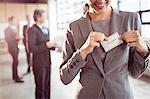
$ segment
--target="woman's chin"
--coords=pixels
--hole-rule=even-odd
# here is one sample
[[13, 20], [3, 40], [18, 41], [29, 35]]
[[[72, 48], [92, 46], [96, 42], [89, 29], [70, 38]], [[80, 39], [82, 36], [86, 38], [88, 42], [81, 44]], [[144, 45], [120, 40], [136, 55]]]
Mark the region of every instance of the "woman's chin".
[[100, 14], [105, 13], [108, 8], [108, 6], [106, 6], [100, 9], [95, 9], [97, 14]]
[[105, 9], [100, 9], [95, 11], [97, 12], [95, 13], [100, 14], [105, 13]]

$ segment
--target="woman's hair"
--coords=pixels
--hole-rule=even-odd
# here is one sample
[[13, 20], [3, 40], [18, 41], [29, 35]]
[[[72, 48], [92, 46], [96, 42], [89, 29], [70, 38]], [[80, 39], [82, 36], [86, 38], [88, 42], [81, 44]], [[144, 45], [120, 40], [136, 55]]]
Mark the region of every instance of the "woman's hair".
[[35, 22], [36, 20], [37, 22], [37, 18], [42, 16], [43, 12], [44, 13], [46, 12], [42, 9], [35, 9], [33, 16]]

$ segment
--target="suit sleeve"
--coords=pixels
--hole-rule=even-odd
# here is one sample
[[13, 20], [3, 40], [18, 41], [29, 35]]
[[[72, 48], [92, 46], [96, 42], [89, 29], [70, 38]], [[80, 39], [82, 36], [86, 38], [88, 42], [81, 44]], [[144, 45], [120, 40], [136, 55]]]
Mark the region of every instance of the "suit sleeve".
[[23, 29], [23, 36], [25, 39], [25, 36], [26, 26], [24, 26]]
[[62, 82], [66, 85], [72, 82], [72, 81], [78, 73], [82, 67], [84, 67], [87, 62], [88, 61], [83, 60], [80, 55], [79, 50], [75, 50], [73, 39], [73, 37], [71, 31], [67, 31], [67, 32], [63, 48], [63, 61], [60, 67], [60, 77]]
[[25, 34], [26, 30], [26, 26], [24, 26], [23, 29], [23, 42], [25, 45], [26, 41], [26, 35]]
[[5, 39], [7, 43], [9, 41], [9, 37], [7, 31], [7, 30], [6, 28], [4, 32], [5, 34]]
[[28, 38], [29, 42], [28, 40], [29, 44], [29, 51], [32, 53], [41, 53], [45, 51], [48, 51], [49, 50], [46, 45], [46, 42], [45, 42], [38, 44], [37, 43], [37, 39], [38, 39], [35, 31], [31, 28], [30, 28], [28, 32]]
[[[143, 73], [145, 71], [149, 64], [149, 55], [146, 57], [141, 56], [141, 54], [134, 48], [130, 48], [129, 53], [129, 59], [128, 66], [129, 74], [134, 78], [139, 78]], [[141, 22], [138, 14], [136, 14], [136, 17], [134, 23], [134, 28], [135, 30], [139, 30], [141, 34]]]

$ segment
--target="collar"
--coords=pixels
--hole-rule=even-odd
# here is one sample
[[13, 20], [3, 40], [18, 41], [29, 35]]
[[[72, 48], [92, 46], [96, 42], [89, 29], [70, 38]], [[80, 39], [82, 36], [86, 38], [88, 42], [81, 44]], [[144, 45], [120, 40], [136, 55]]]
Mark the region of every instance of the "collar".
[[[119, 12], [119, 10], [115, 8], [114, 9], [111, 5], [112, 10], [112, 14], [120, 15]], [[91, 12], [87, 12], [82, 18], [86, 18], [89, 19], [90, 18], [89, 13]]]
[[38, 24], [36, 23], [37, 26], [41, 29], [42, 29], [43, 24]]

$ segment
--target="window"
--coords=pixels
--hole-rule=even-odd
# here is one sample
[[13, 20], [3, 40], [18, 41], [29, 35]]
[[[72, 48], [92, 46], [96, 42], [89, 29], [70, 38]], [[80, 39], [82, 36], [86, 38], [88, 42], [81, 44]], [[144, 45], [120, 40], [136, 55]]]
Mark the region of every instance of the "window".
[[83, 12], [83, 6], [86, 2], [86, 0], [57, 0], [56, 3], [57, 19], [57, 27], [58, 33], [61, 32], [66, 32], [66, 29], [70, 22], [72, 22], [72, 21], [80, 18], [81, 16], [82, 18]]
[[139, 11], [141, 15], [141, 19], [143, 24], [142, 25], [142, 37], [145, 38], [150, 38], [150, 24], [145, 24], [150, 22], [150, 10], [149, 12], [150, 8], [150, 5], [149, 7], [150, 1], [150, 0], [118, 0], [120, 1], [119, 5], [119, 9], [125, 11], [131, 11], [131, 12], [135, 11]]
[[[66, 29], [70, 22], [72, 22], [72, 21], [80, 18], [83, 14], [83, 7], [87, 0], [56, 0], [56, 5], [57, 21], [57, 27], [58, 33], [63, 33], [61, 32], [65, 33], [66, 31]], [[150, 1], [150, 0], [112, 0], [111, 6], [112, 5], [114, 7], [124, 11], [129, 11], [133, 12], [138, 11], [136, 12], [143, 10], [141, 11], [146, 10], [150, 10], [150, 5], [149, 7]], [[142, 27], [142, 35], [145, 39], [146, 36], [146, 38], [150, 38], [150, 26], [149, 24], [143, 24]], [[142, 13], [141, 20], [144, 22], [150, 22], [150, 12], [145, 12], [147, 13]], [[148, 31], [149, 33], [147, 33]]]

